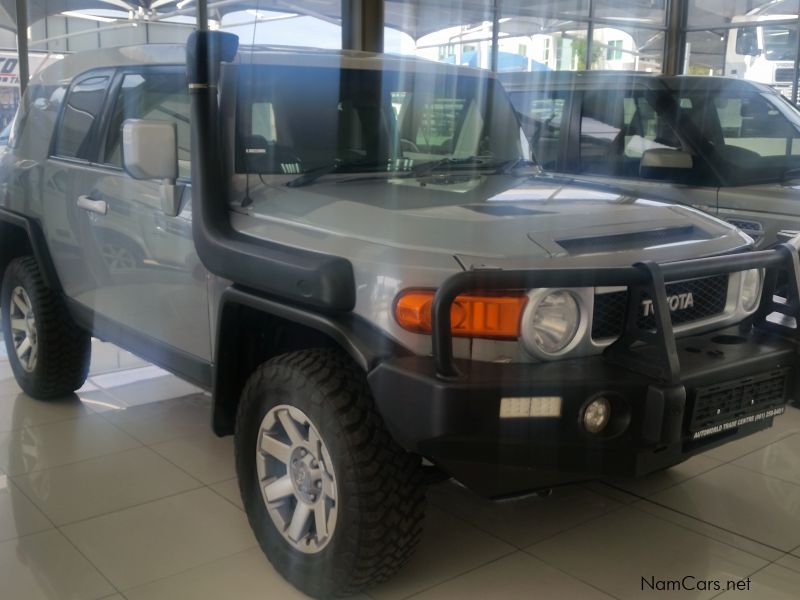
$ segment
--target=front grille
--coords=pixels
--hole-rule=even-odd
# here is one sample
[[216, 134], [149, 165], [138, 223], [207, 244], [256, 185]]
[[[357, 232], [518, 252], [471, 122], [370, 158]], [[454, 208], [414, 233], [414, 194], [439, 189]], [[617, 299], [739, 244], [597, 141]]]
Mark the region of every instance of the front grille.
[[[679, 325], [722, 314], [727, 303], [728, 275], [719, 275], [710, 277], [674, 283], [666, 285], [667, 297], [674, 298], [691, 293], [692, 301], [691, 306], [683, 306], [679, 299], [675, 304], [675, 308], [671, 313], [673, 325]], [[628, 291], [620, 291], [595, 295], [592, 329], [592, 336], [595, 340], [618, 337], [623, 331]], [[636, 325], [642, 329], [655, 329], [655, 319], [651, 312], [646, 314], [646, 303], [651, 299], [649, 294], [642, 293], [639, 305], [641, 311]]]
[[712, 386], [696, 389], [689, 429], [693, 432], [703, 428], [726, 422], [756, 411], [760, 408], [784, 402], [787, 396], [786, 392], [789, 370], [785, 369]]

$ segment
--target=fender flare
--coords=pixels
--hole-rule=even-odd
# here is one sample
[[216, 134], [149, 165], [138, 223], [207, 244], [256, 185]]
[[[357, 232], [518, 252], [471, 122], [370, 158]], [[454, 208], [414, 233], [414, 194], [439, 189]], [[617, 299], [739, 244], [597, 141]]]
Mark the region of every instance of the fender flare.
[[45, 284], [48, 288], [58, 291], [63, 290], [49, 251], [42, 228], [38, 220], [28, 216], [0, 207], [0, 224], [7, 224], [23, 230], [26, 234], [32, 251], [41, 271]]
[[232, 308], [245, 307], [315, 331], [325, 336], [350, 356], [355, 363], [368, 374], [381, 360], [391, 356], [406, 356], [409, 352], [379, 329], [357, 315], [350, 313], [334, 315], [300, 306], [293, 306], [234, 285], [226, 289], [221, 295], [218, 303], [212, 389], [213, 407], [212, 426], [217, 435], [227, 435], [233, 431], [234, 423], [230, 407], [238, 403], [239, 378], [236, 372], [237, 360], [236, 352], [231, 350], [231, 344], [236, 342], [230, 338], [228, 316]]

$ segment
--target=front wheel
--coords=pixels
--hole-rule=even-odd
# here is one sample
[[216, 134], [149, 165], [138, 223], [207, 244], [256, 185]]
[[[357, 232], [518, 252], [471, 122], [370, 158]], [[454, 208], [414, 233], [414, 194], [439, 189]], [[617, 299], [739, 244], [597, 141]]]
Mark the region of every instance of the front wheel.
[[251, 527], [266, 556], [282, 576], [300, 590], [314, 597], [330, 597], [350, 595], [389, 578], [407, 561], [420, 537], [424, 505], [424, 495], [419, 458], [408, 454], [392, 440], [374, 407], [364, 373], [343, 354], [334, 350], [317, 349], [281, 355], [260, 366], [250, 378], [242, 394], [236, 425], [236, 463], [240, 489]]
[[10, 364], [17, 382], [26, 393], [37, 399], [52, 399], [68, 395], [81, 387], [87, 377], [91, 354], [91, 342], [89, 334], [76, 324], [69, 313], [63, 298], [59, 293], [46, 286], [36, 261], [32, 256], [27, 256], [13, 259], [7, 267], [2, 284], [2, 329]]

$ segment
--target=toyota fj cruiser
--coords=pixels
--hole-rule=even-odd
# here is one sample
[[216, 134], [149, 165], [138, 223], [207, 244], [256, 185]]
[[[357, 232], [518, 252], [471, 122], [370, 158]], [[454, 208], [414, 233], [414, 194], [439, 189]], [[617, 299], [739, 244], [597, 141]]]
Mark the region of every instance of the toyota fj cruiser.
[[[532, 161], [506, 93], [489, 73], [382, 55], [252, 48], [239, 53], [235, 39], [220, 32], [197, 32], [183, 47], [149, 46], [72, 55], [32, 79], [0, 167], [2, 247], [2, 327], [14, 374], [23, 390], [38, 399], [56, 398], [80, 388], [88, 371], [91, 334], [112, 341], [213, 392], [213, 430], [234, 435], [241, 494], [255, 537], [279, 573], [314, 597], [349, 594], [389, 577], [407, 560], [419, 538], [424, 502], [422, 459], [480, 493], [495, 497], [614, 474], [640, 475], [671, 466], [694, 454], [767, 427], [796, 393], [798, 239], [790, 238], [769, 250], [751, 251], [752, 240], [731, 226], [687, 207], [666, 205], [542, 175]], [[784, 272], [788, 299], [773, 294], [777, 273]]]

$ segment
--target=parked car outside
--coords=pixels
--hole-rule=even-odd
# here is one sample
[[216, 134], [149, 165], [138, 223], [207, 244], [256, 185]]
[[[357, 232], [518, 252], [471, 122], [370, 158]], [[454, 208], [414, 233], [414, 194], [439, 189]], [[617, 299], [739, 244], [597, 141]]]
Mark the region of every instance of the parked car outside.
[[717, 77], [651, 75], [643, 73], [593, 72], [502, 73], [501, 77], [541, 166], [550, 171], [578, 176], [582, 179], [620, 186], [640, 196], [690, 205], [722, 218], [748, 233], [760, 248], [774, 242], [779, 231], [800, 229], [800, 112], [775, 90], [760, 83]]

